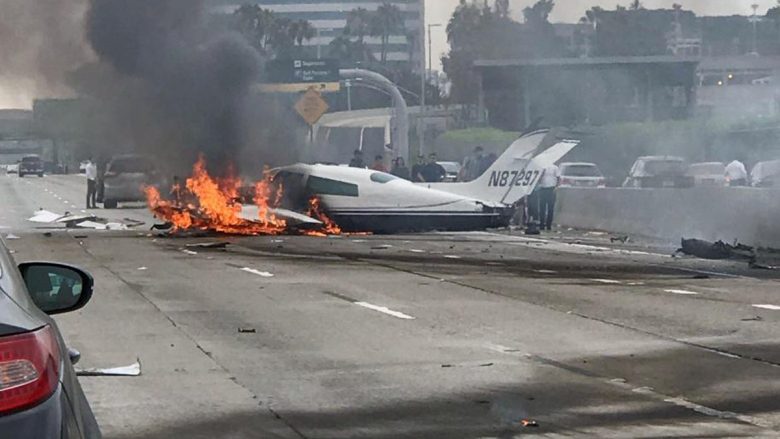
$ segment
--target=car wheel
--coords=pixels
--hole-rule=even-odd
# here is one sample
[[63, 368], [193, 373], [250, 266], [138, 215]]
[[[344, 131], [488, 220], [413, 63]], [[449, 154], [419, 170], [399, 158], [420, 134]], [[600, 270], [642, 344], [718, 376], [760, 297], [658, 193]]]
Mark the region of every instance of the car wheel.
[[38, 175], [38, 177], [42, 177], [40, 178], [44, 177], [44, 173], [40, 173], [36, 175]]
[[109, 209], [113, 209], [117, 208], [117, 204], [118, 204], [116, 200], [107, 199], [103, 201], [104, 207], [105, 208]]
[[19, 174], [18, 172], [18, 176], [21, 178], [25, 177], [24, 176], [24, 174], [20, 172]]

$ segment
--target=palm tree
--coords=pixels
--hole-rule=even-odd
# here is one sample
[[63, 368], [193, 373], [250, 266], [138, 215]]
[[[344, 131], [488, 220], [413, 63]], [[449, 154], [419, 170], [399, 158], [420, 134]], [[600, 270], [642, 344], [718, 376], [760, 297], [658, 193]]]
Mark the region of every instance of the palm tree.
[[372, 16], [370, 12], [364, 8], [356, 8], [349, 12], [347, 16], [347, 23], [344, 31], [345, 35], [357, 37], [360, 45], [363, 45], [364, 39], [370, 32]]
[[302, 47], [304, 41], [308, 41], [316, 36], [316, 30], [312, 24], [306, 20], [300, 19], [291, 23], [290, 33], [293, 38], [296, 44], [300, 47]]
[[644, 8], [640, 0], [632, 0], [632, 1], [629, 6], [629, 9], [632, 10], [637, 10], [644, 9]]
[[388, 2], [384, 2], [373, 15], [371, 30], [371, 35], [376, 36], [381, 38], [381, 51], [380, 62], [384, 64], [387, 62], [387, 56], [390, 36], [399, 33], [403, 28], [404, 22], [402, 12], [399, 7]]
[[275, 26], [276, 18], [273, 12], [269, 10], [261, 8], [257, 5], [253, 5], [245, 4], [237, 9], [233, 14], [237, 28], [257, 50], [264, 52], [269, 44], [272, 37], [272, 33]]

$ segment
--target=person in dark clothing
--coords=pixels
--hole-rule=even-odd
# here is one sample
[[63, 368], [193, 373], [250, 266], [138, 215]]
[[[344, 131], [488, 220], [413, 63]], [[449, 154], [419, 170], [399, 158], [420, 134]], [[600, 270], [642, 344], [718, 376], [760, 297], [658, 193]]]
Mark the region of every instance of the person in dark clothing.
[[415, 182], [424, 182], [422, 174], [422, 169], [425, 165], [425, 159], [423, 155], [418, 155], [416, 161], [411, 170], [411, 180]]
[[424, 166], [422, 168], [420, 172], [425, 182], [435, 183], [443, 181], [446, 176], [446, 170], [442, 166], [437, 163], [437, 156], [435, 153], [431, 153], [428, 158], [428, 163]]
[[410, 171], [408, 167], [406, 167], [404, 159], [402, 157], [398, 157], [395, 161], [394, 159], [393, 167], [390, 173], [395, 176], [406, 180], [410, 180], [411, 174], [410, 176]]
[[375, 160], [371, 167], [371, 169], [376, 171], [383, 172], [387, 173], [388, 172], [387, 168], [384, 163], [384, 159], [382, 155], [375, 155]]
[[354, 153], [353, 157], [350, 162], [348, 166], [355, 168], [366, 168], [366, 166], [363, 160], [363, 155], [362, 151], [358, 150], [355, 150]]

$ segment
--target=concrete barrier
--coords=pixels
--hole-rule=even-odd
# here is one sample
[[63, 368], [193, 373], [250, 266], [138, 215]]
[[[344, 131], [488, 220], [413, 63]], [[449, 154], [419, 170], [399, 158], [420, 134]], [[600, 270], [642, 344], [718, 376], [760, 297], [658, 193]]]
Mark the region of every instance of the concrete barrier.
[[609, 188], [605, 189], [559, 188], [556, 223], [564, 226], [657, 237], [678, 241], [681, 237], [730, 242], [737, 240], [746, 244], [780, 248], [780, 190], [748, 188], [713, 188], [700, 187], [687, 189], [651, 189]]

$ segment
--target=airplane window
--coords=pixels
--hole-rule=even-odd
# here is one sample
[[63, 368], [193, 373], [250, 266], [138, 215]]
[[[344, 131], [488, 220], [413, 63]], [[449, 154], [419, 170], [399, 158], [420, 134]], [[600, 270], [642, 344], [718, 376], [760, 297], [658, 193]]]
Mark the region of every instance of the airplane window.
[[395, 180], [398, 178], [394, 176], [389, 174], [378, 172], [371, 174], [370, 179], [375, 182], [384, 184], [390, 181]]
[[358, 195], [358, 186], [354, 184], [313, 176], [309, 176], [307, 184], [307, 188], [311, 193], [321, 195], [331, 195], [357, 197]]

